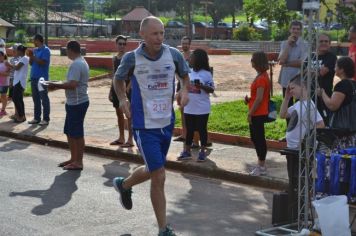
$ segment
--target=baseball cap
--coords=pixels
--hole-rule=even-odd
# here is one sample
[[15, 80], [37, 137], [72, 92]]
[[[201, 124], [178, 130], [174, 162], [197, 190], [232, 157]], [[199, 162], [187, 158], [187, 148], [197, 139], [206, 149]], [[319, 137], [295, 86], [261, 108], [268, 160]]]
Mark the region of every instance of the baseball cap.
[[16, 43], [10, 48], [15, 51], [16, 49], [17, 51], [18, 46], [22, 45], [20, 43]]

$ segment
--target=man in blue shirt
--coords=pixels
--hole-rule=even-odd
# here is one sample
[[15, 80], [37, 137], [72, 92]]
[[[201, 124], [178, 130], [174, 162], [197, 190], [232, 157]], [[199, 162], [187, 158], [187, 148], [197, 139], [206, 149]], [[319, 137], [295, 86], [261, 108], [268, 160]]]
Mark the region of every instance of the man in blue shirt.
[[[48, 125], [50, 118], [49, 119], [50, 109], [50, 103], [47, 88], [40, 83], [39, 85], [39, 81], [42, 77], [46, 81], [50, 80], [49, 79], [50, 52], [50, 49], [44, 44], [44, 40], [42, 35], [36, 34], [33, 39], [34, 44], [36, 49], [29, 53], [31, 67], [31, 82], [32, 96], [34, 104], [34, 119], [28, 122], [30, 124]], [[41, 121], [42, 106], [43, 108], [43, 118]]]
[[[132, 209], [131, 190], [133, 186], [151, 179], [151, 200], [159, 227], [159, 236], [171, 236], [175, 235], [172, 229], [167, 225], [166, 216], [166, 202], [164, 189], [165, 177], [165, 171], [164, 167], [171, 139], [174, 126], [174, 112], [173, 107], [175, 74], [177, 73], [182, 80], [182, 87], [177, 97], [178, 104], [185, 106], [189, 100], [187, 87], [189, 82], [189, 69], [183, 57], [179, 51], [166, 45], [162, 44], [164, 37], [164, 29], [162, 21], [156, 17], [150, 16], [141, 21], [140, 34], [144, 41], [137, 49], [126, 54], [123, 58], [120, 65], [115, 74], [114, 85], [119, 101], [120, 107], [128, 118], [132, 117], [132, 125], [135, 141], [145, 162], [145, 166], [142, 166], [134, 170], [132, 174], [126, 178], [118, 177], [113, 180], [113, 184], [115, 188], [120, 194], [121, 203], [126, 210]], [[125, 89], [125, 81], [128, 77], [131, 82], [131, 105], [126, 96]]]

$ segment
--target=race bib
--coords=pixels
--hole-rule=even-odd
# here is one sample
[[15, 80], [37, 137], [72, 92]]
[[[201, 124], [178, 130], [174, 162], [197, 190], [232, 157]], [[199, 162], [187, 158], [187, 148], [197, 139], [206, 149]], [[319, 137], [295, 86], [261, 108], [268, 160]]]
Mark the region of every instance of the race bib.
[[171, 116], [172, 108], [172, 104], [171, 100], [163, 99], [155, 99], [147, 101], [148, 115], [151, 118], [166, 118]]

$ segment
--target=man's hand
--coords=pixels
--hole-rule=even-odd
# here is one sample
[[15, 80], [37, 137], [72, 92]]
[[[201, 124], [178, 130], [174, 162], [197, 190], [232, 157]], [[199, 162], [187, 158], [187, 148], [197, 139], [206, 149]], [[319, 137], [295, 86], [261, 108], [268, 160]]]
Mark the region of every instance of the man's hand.
[[246, 105], [249, 103], [250, 99], [247, 94], [244, 99], [245, 106]]
[[290, 35], [288, 38], [288, 43], [290, 46], [294, 46], [297, 40], [297, 37], [293, 35]]
[[178, 92], [177, 97], [177, 104], [182, 107], [186, 106], [188, 104], [189, 100], [189, 95], [187, 90], [186, 89], [182, 89]]
[[128, 119], [131, 118], [130, 105], [130, 101], [129, 103], [128, 99], [124, 99], [126, 100], [120, 100], [119, 102], [120, 106], [119, 107]]

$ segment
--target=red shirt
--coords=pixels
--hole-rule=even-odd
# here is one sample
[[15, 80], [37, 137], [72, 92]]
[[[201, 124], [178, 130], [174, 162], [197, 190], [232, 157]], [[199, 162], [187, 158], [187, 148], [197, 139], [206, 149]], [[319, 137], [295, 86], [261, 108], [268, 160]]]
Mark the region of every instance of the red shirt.
[[[355, 65], [355, 71], [356, 71], [356, 46], [355, 44], [351, 44], [349, 48], [349, 58], [350, 56], [353, 61], [354, 61]], [[356, 79], [356, 72], [355, 72], [354, 79], [355, 81]]]
[[269, 99], [270, 88], [270, 84], [269, 77], [267, 72], [263, 72], [263, 73], [258, 75], [251, 85], [250, 90], [250, 98], [251, 96], [248, 106], [249, 104], [249, 109], [251, 109], [253, 104], [256, 99], [257, 95], [257, 89], [261, 87], [264, 88], [263, 99], [260, 104], [260, 105], [257, 109], [252, 115], [253, 116], [267, 115], [268, 113]]

